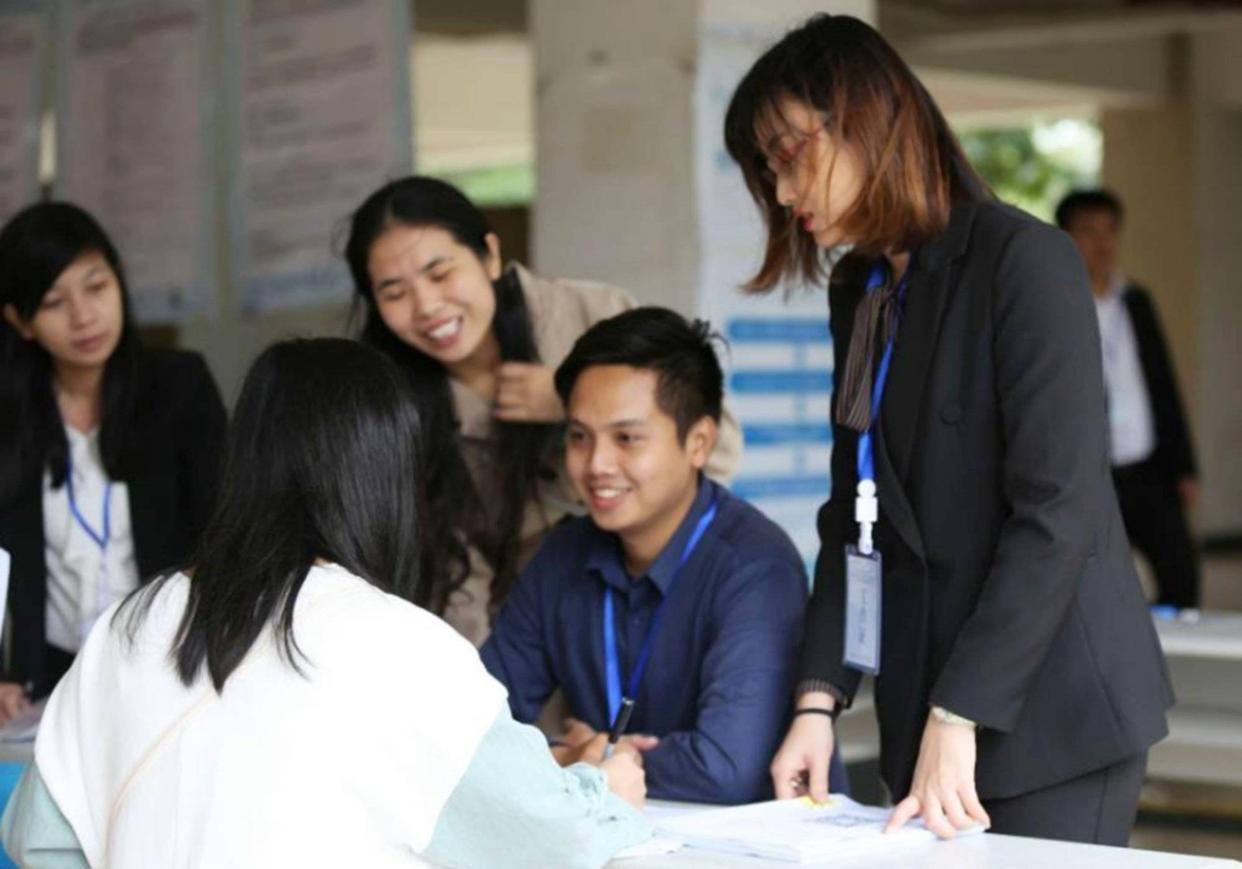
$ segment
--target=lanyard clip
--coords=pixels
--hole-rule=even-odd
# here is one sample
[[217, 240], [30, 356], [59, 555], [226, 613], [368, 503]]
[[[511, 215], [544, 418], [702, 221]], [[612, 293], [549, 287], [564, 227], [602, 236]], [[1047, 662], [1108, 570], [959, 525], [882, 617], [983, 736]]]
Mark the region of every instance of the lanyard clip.
[[858, 548], [860, 553], [864, 555], [870, 555], [874, 550], [873, 537], [873, 528], [878, 519], [878, 500], [876, 486], [874, 480], [864, 479], [857, 484], [857, 495], [855, 501], [855, 519], [859, 526], [859, 537]]

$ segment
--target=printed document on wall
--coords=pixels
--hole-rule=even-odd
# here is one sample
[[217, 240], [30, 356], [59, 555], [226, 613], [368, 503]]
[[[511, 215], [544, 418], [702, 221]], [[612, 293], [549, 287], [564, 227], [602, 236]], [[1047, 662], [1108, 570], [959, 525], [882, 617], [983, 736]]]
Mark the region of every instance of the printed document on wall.
[[122, 255], [136, 315], [144, 322], [182, 321], [198, 311], [214, 309], [215, 263], [210, 53], [208, 0], [64, 0], [59, 7], [58, 54], [61, 76], [57, 115], [57, 195], [83, 206], [101, 222]]
[[406, 0], [241, 0], [234, 8], [238, 14], [228, 24], [230, 84], [230, 228], [233, 265], [244, 308], [253, 312], [349, 298], [349, 277], [339, 253], [350, 213], [379, 185], [412, 170], [408, 58], [410, 31]]
[[38, 178], [40, 99], [46, 66], [48, 19], [46, 7], [34, 0], [0, 0], [0, 223], [5, 222], [24, 206], [34, 201], [38, 194]]

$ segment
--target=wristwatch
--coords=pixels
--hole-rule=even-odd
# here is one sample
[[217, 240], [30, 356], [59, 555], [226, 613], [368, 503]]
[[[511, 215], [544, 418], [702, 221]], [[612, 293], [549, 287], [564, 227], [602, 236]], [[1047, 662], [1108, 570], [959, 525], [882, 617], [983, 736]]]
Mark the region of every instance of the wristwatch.
[[978, 725], [975, 721], [956, 714], [939, 706], [933, 705], [930, 710], [933, 718], [940, 722], [945, 724], [967, 726], [973, 729], [977, 729]]

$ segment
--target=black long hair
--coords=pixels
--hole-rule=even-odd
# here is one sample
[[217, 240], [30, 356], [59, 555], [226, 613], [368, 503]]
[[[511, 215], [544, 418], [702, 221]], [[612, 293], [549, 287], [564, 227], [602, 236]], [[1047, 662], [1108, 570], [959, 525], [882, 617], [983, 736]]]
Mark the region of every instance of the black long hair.
[[[412, 176], [389, 183], [369, 196], [353, 215], [345, 255], [355, 287], [355, 304], [365, 311], [360, 339], [398, 362], [415, 388], [424, 425], [428, 530], [422, 565], [426, 579], [420, 604], [442, 615], [452, 592], [463, 584], [469, 575], [468, 544], [478, 549], [494, 571], [490, 599], [494, 608], [502, 602], [518, 571], [518, 547], [525, 506], [539, 480], [541, 468], [560, 425], [497, 422], [499, 436], [498, 455], [494, 456], [500, 503], [484, 505], [464, 461], [447, 369], [438, 361], [394, 336], [378, 312], [368, 268], [370, 249], [377, 238], [394, 225], [441, 228], [482, 260], [490, 255], [486, 237], [493, 231], [479, 209], [453, 185], [430, 177]], [[525, 297], [516, 271], [508, 268], [493, 285], [497, 305], [491, 327], [504, 361], [539, 362]]]
[[[100, 447], [104, 466], [110, 478], [122, 481], [129, 476], [138, 457], [127, 447], [136, 412], [137, 375], [141, 345], [132, 321], [122, 264], [116, 249], [98, 222], [84, 210], [67, 202], [47, 202], [28, 206], [12, 218], [0, 231], [0, 309], [10, 304], [23, 321], [35, 316], [43, 298], [62, 272], [83, 254], [100, 253], [115, 274], [122, 294], [123, 316], [120, 340], [106, 363], [102, 381]], [[53, 486], [63, 485], [67, 471], [68, 444], [52, 383], [53, 365], [51, 357], [37, 342], [26, 340], [6, 321], [0, 323], [0, 464], [0, 503], [8, 502], [41, 478], [45, 468], [51, 471]]]
[[[275, 627], [282, 655], [297, 670], [300, 654], [295, 641], [293, 617], [297, 596], [317, 558], [337, 564], [385, 591], [414, 602], [418, 597], [420, 549], [422, 543], [420, 425], [413, 392], [397, 367], [375, 350], [344, 338], [293, 339], [272, 345], [259, 356], [246, 376], [227, 435], [220, 498], [189, 565], [193, 568], [187, 605], [172, 652], [181, 682], [192, 685], [204, 663], [218, 692], [267, 626]], [[135, 593], [118, 612], [132, 636], [166, 577]]]

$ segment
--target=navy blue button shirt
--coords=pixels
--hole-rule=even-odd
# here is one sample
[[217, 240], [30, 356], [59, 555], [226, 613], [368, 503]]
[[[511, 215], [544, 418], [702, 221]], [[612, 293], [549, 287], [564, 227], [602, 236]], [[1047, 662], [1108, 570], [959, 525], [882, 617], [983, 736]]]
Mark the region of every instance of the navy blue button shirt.
[[[597, 528], [589, 517], [575, 517], [552, 532], [519, 578], [481, 653], [486, 668], [507, 687], [514, 718], [533, 723], [554, 690], [561, 687], [571, 713], [600, 732], [609, 728], [602, 617], [605, 588], [613, 589], [622, 684], [627, 684], [657, 606], [667, 599], [627, 732], [660, 736], [660, 745], [643, 756], [651, 798], [738, 804], [772, 797], [768, 768], [789, 720], [794, 667], [808, 585], [803, 564], [788, 535], [759, 511], [703, 477], [695, 501], [677, 531], [643, 578], [631, 579], [625, 572], [618, 537]], [[697, 523], [715, 498], [718, 514], [679, 573], [676, 566]]]

